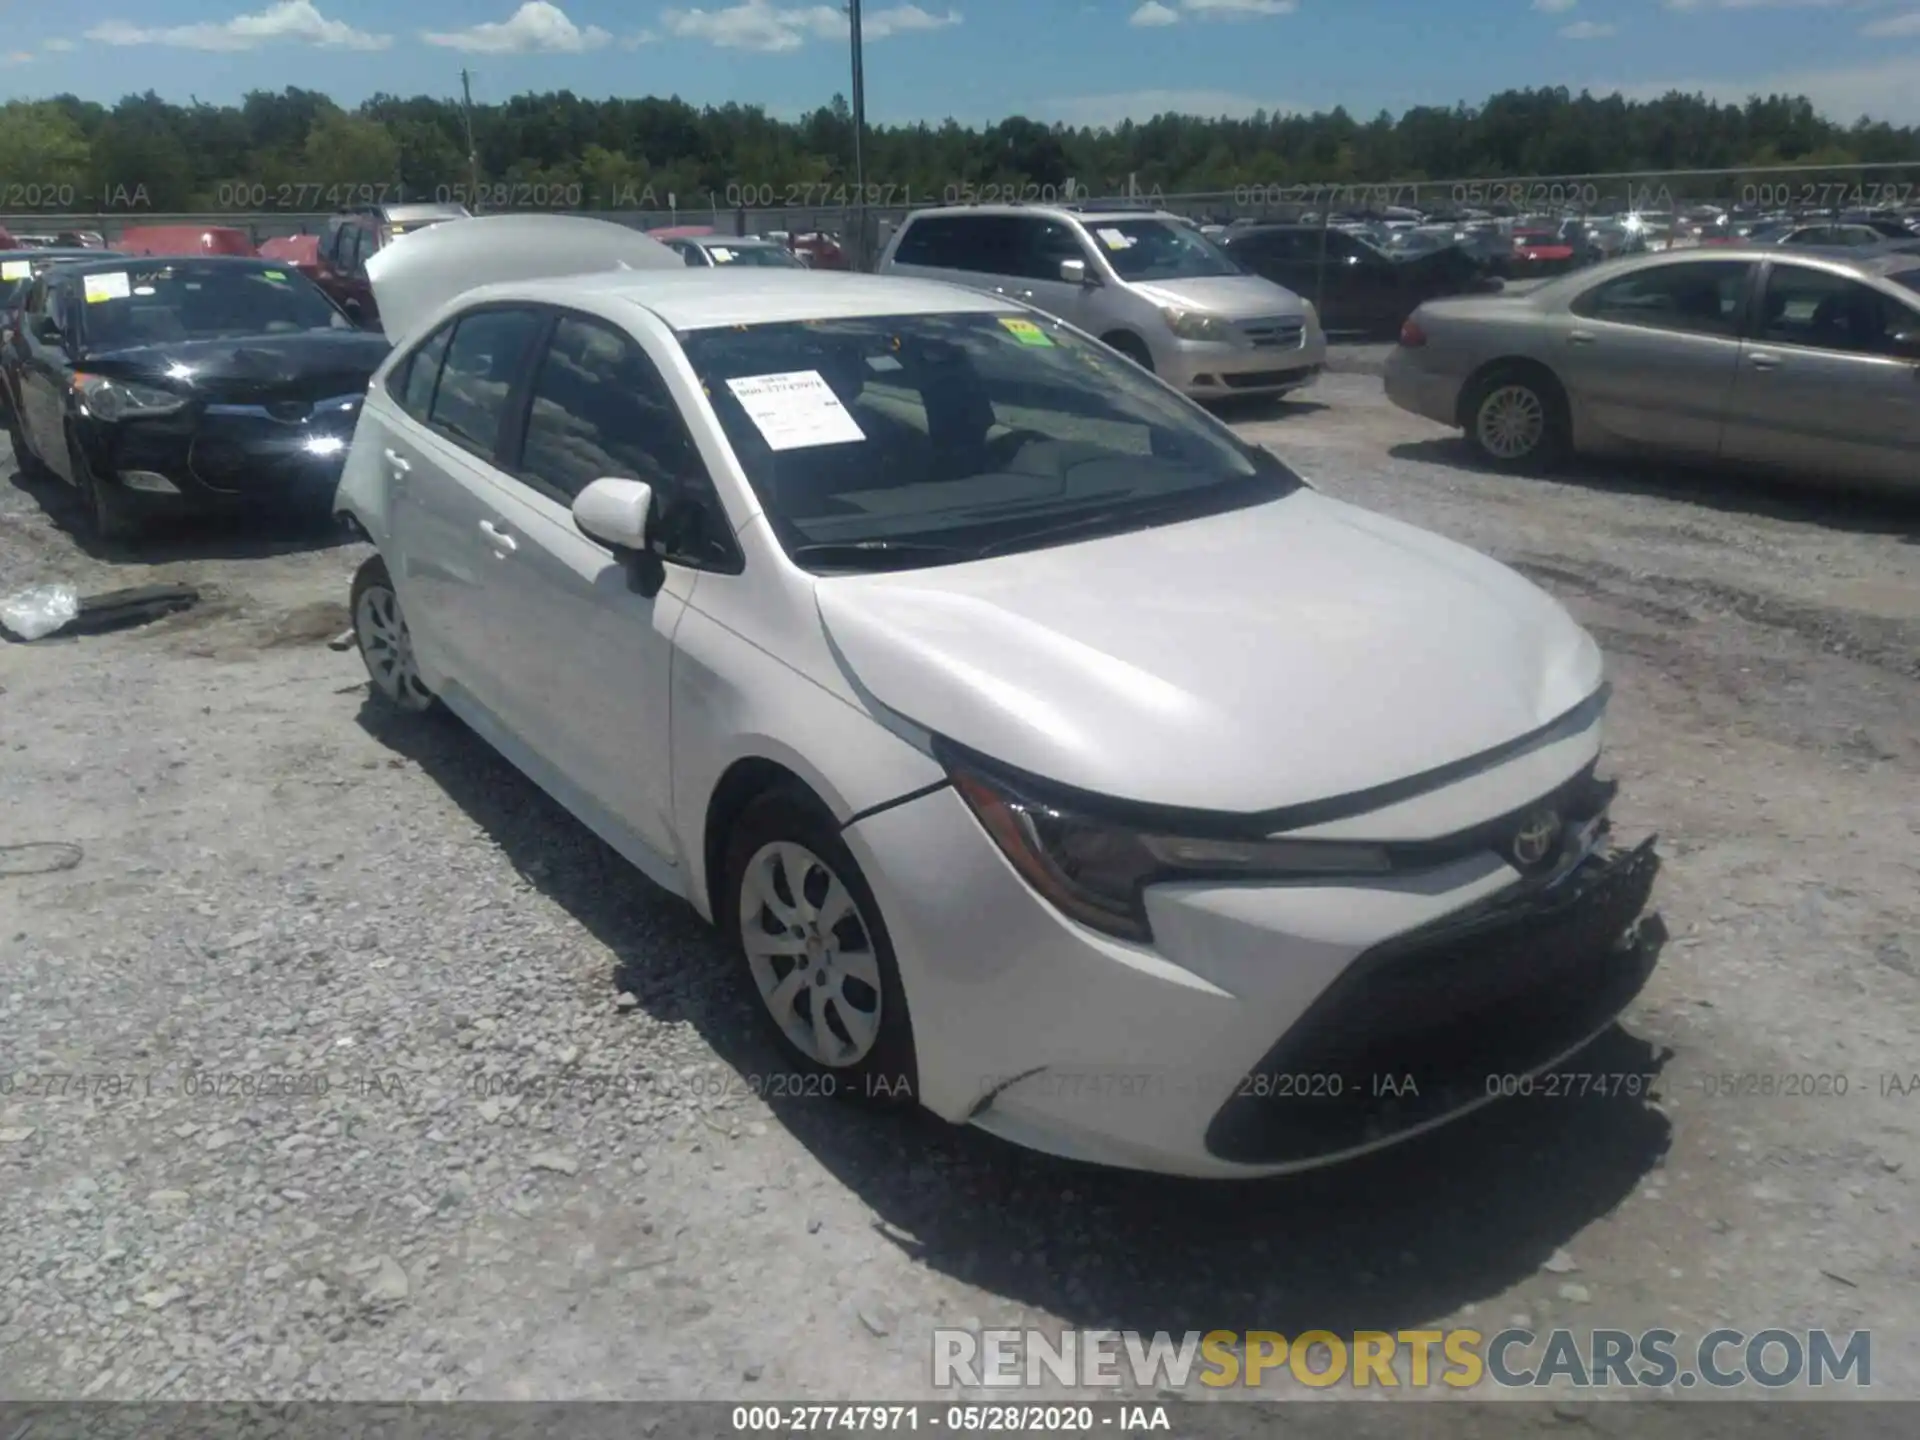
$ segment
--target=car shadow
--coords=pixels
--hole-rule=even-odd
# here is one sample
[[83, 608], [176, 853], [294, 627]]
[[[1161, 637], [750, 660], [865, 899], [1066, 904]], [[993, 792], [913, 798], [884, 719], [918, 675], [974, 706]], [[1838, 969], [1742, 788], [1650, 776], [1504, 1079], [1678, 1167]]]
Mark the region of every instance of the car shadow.
[[[1690, 466], [1662, 460], [1572, 460], [1543, 478], [1587, 488], [1678, 501], [1717, 510], [1895, 537], [1909, 544], [1920, 544], [1920, 493], [1911, 498], [1702, 465]], [[1388, 448], [1393, 458], [1443, 465], [1460, 470], [1518, 480], [1524, 479], [1482, 461], [1465, 439], [1455, 436], [1404, 442]]]
[[1308, 415], [1327, 410], [1329, 406], [1322, 402], [1304, 398], [1297, 393], [1287, 395], [1260, 397], [1233, 397], [1207, 401], [1206, 408], [1217, 418], [1228, 423], [1250, 423], [1281, 420]]
[[[862, 1111], [832, 1100], [768, 1096], [777, 1119], [875, 1213], [875, 1232], [921, 1263], [980, 1290], [1092, 1327], [1179, 1331], [1234, 1326], [1394, 1330], [1430, 1321], [1525, 1282], [1588, 1224], [1617, 1207], [1666, 1156], [1671, 1127], [1645, 1098], [1504, 1100], [1426, 1136], [1338, 1167], [1279, 1179], [1222, 1183], [1139, 1175], [1050, 1159], [913, 1111]], [[373, 738], [416, 763], [489, 835], [529, 883], [569, 912], [616, 956], [608, 992], [630, 991], [650, 1015], [690, 1023], [741, 1077], [781, 1075], [787, 1068], [763, 1030], [757, 1001], [712, 932], [685, 903], [660, 892], [456, 719], [397, 717], [368, 698], [359, 721]], [[1622, 1075], [1658, 1075], [1667, 1056], [1616, 1026], [1565, 1068]]]
[[192, 561], [261, 558], [335, 548], [354, 539], [321, 507], [303, 513], [157, 518], [145, 523], [133, 539], [108, 542], [95, 536], [78, 492], [54, 475], [28, 475], [15, 469], [7, 477], [15, 488], [33, 500], [85, 556], [103, 563], [153, 565]]

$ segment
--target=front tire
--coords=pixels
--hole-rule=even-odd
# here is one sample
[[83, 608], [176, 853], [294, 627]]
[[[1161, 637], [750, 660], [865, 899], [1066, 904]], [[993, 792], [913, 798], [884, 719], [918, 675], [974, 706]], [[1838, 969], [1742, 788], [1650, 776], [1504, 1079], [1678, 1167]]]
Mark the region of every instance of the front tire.
[[374, 693], [392, 709], [409, 714], [422, 714], [434, 709], [438, 702], [420, 675], [414, 655], [410, 633], [388, 569], [381, 558], [375, 555], [358, 568], [349, 593], [354, 639], [373, 683]]
[[78, 488], [94, 535], [103, 542], [122, 542], [132, 539], [140, 530], [139, 519], [123, 492], [111, 485], [102, 482], [94, 472], [78, 442], [70, 436], [68, 444], [71, 470]]
[[886, 1105], [910, 1104], [918, 1094], [917, 1061], [905, 995], [878, 903], [832, 818], [813, 796], [794, 786], [772, 791], [751, 802], [732, 831], [726, 853], [720, 917], [728, 944], [740, 954], [749, 981], [781, 1049], [795, 1067], [837, 1097]]
[[1549, 376], [1516, 367], [1495, 369], [1476, 382], [1462, 407], [1464, 426], [1469, 443], [1484, 462], [1501, 470], [1520, 471], [1549, 468], [1563, 459], [1569, 446], [1569, 430], [1564, 393]]

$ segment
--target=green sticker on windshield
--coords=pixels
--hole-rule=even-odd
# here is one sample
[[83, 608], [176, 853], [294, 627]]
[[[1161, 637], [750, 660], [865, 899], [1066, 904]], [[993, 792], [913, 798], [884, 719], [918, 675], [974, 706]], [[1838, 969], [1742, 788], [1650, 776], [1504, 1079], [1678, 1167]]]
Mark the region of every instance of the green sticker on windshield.
[[1053, 348], [1053, 342], [1034, 322], [1019, 318], [1002, 318], [999, 323], [1023, 345], [1048, 348]]
[[284, 272], [277, 270], [268, 270], [263, 272], [264, 277], [270, 280], [283, 282], [288, 278]]

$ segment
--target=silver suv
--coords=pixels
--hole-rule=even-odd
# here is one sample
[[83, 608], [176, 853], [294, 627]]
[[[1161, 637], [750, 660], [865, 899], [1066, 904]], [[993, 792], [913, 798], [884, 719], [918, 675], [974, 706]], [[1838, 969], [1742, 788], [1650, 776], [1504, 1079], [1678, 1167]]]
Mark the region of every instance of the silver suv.
[[983, 205], [938, 208], [911, 213], [891, 239], [877, 267], [880, 273], [944, 280], [1021, 300], [1095, 336], [1196, 399], [1284, 393], [1310, 381], [1325, 366], [1326, 340], [1313, 306], [1299, 296], [1245, 270], [1181, 218], [1152, 210], [1109, 212], [1056, 207]]

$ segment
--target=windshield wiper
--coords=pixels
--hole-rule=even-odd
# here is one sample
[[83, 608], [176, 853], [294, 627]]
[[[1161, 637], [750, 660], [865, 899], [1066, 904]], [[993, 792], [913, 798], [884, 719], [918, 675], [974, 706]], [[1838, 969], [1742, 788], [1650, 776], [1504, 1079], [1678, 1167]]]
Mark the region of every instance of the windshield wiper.
[[1188, 494], [1173, 501], [1144, 506], [1104, 507], [1079, 513], [1059, 524], [1025, 532], [992, 542], [978, 549], [977, 556], [984, 557], [1034, 545], [1081, 535], [1099, 535], [1103, 532], [1122, 533], [1147, 527], [1192, 509], [1195, 496]]
[[870, 539], [855, 541], [819, 542], [800, 545], [788, 553], [795, 562], [813, 561], [836, 567], [877, 570], [899, 566], [903, 568], [974, 559], [980, 552], [962, 546], [903, 540]]

